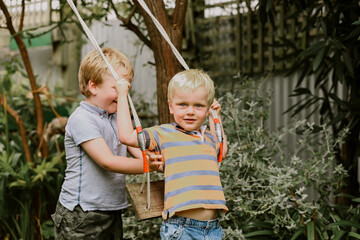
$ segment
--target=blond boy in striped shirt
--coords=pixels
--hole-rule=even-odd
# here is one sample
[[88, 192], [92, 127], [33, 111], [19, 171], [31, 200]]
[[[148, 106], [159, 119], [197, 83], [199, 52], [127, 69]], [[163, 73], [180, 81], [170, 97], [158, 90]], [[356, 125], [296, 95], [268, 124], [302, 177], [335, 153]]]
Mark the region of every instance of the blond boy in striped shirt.
[[[219, 210], [224, 212], [228, 211], [220, 180], [217, 159], [219, 148], [219, 143], [215, 135], [214, 125], [211, 114], [209, 114], [210, 108], [215, 109], [220, 117], [221, 106], [214, 98], [214, 84], [209, 75], [200, 70], [190, 69], [176, 74], [171, 80], [168, 87], [168, 101], [170, 113], [174, 116], [175, 123], [165, 124], [144, 129], [146, 140], [146, 148], [150, 150], [160, 150], [164, 160], [164, 173], [165, 185], [164, 208], [162, 215], [164, 220], [160, 230], [161, 239], [222, 239], [224, 234], [217, 218]], [[132, 125], [127, 99], [128, 90], [130, 86], [129, 82], [119, 80], [116, 85], [118, 96], [118, 127], [119, 138], [121, 143], [138, 148], [137, 135]], [[227, 152], [227, 144], [225, 135], [223, 132], [223, 158]], [[209, 117], [210, 129], [202, 123]]]

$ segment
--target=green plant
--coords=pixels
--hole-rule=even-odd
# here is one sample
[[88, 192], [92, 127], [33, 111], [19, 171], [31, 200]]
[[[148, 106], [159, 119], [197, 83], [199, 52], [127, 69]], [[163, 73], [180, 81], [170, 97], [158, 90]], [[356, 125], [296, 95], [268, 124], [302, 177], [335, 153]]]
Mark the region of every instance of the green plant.
[[[338, 138], [334, 138], [329, 128], [325, 125], [318, 127], [303, 120], [272, 133], [265, 128], [270, 104], [270, 94], [264, 91], [256, 81], [250, 79], [232, 93], [227, 92], [221, 99], [222, 107], [223, 125], [227, 134], [229, 143], [229, 152], [221, 167], [221, 176], [227, 202], [230, 212], [223, 217], [223, 226], [226, 232], [226, 239], [289, 239], [297, 234], [311, 235], [312, 225], [315, 221], [318, 230], [321, 226], [324, 232], [328, 231], [329, 225], [342, 220], [349, 220], [353, 217], [359, 219], [359, 213], [350, 209], [341, 209], [335, 205], [333, 200], [343, 186], [343, 179], [347, 176], [347, 172], [341, 164], [337, 164], [335, 155], [334, 146], [342, 142], [347, 133], [346, 128]], [[292, 152], [286, 144], [289, 135], [296, 136], [297, 146]], [[308, 192], [314, 190], [315, 194], [309, 198]], [[352, 234], [350, 229], [347, 229], [347, 234]], [[313, 131], [318, 132], [315, 138]], [[343, 211], [348, 211], [345, 215]], [[337, 220], [333, 216], [338, 216]]]
[[[47, 144], [49, 152], [47, 159], [42, 157], [37, 140], [36, 127], [34, 121], [34, 105], [31, 98], [31, 90], [22, 82], [27, 80], [22, 73], [22, 66], [15, 55], [4, 61], [5, 71], [0, 78], [1, 102], [3, 107], [0, 113], [0, 195], [0, 239], [6, 238], [15, 239], [50, 239], [53, 235], [53, 224], [49, 216], [54, 210], [64, 175], [65, 167], [63, 145], [63, 135], [55, 134], [49, 137]], [[57, 113], [67, 116], [72, 102], [60, 100], [49, 93], [43, 100], [46, 121], [50, 123], [55, 118]], [[19, 133], [20, 123], [22, 123], [26, 133], [26, 144], [29, 148], [29, 158], [25, 156], [23, 140]], [[21, 79], [16, 84], [14, 75], [17, 75], [16, 79]], [[17, 77], [22, 75], [22, 79]], [[47, 100], [49, 95], [51, 99]]]
[[[321, 123], [331, 126], [332, 135], [337, 138], [345, 128], [350, 130], [343, 143], [334, 146], [338, 163], [342, 164], [349, 173], [348, 177], [343, 180], [348, 184], [343, 188], [344, 193], [360, 197], [357, 168], [357, 163], [360, 152], [359, 144], [360, 124], [360, 94], [359, 90], [360, 86], [360, 40], [360, 25], [359, 21], [360, 7], [358, 0], [344, 0], [287, 1], [260, 0], [259, 3], [262, 19], [273, 19], [277, 13], [280, 5], [289, 12], [288, 16], [296, 21], [301, 19], [299, 34], [303, 35], [303, 40], [309, 38], [303, 34], [308, 31], [316, 32], [314, 39], [301, 44], [300, 38], [293, 40], [278, 38], [277, 43], [284, 45], [288, 50], [289, 58], [296, 59], [289, 74], [297, 73], [297, 83], [292, 96], [301, 96], [301, 100], [296, 102], [288, 111], [295, 115], [307, 110], [319, 115]], [[350, 198], [344, 197], [338, 201], [347, 204], [351, 204]]]
[[41, 230], [41, 225], [44, 220], [49, 219], [49, 209], [53, 208], [54, 203], [56, 203], [59, 190], [53, 186], [59, 186], [59, 181], [62, 181], [64, 168], [62, 164], [63, 154], [56, 154], [49, 160], [43, 160], [37, 163], [30, 163], [26, 162], [22, 155], [11, 150], [9, 156], [5, 150], [0, 155], [0, 198], [2, 203], [0, 207], [0, 212], [1, 232], [7, 232], [11, 234], [12, 239], [35, 239], [36, 233], [40, 234]]

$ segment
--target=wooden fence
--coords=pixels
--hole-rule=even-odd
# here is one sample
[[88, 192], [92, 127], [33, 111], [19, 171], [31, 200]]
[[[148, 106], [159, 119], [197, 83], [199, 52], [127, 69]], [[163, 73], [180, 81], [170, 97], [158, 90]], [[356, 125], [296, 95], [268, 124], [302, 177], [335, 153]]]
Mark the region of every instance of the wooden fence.
[[[303, 47], [308, 46], [309, 42], [316, 34], [316, 30], [306, 31], [301, 30], [305, 23], [305, 18], [294, 18], [290, 17], [294, 9], [286, 9], [281, 5], [276, 6], [278, 15], [274, 16], [274, 24], [267, 23], [263, 24], [257, 11], [253, 5], [247, 5], [245, 0], [239, 0], [235, 1], [220, 1], [216, 4], [206, 5], [199, 5], [195, 0], [193, 8], [197, 16], [199, 12], [203, 13], [205, 17], [196, 17], [192, 29], [194, 28], [198, 50], [198, 57], [201, 67], [210, 72], [215, 81], [220, 80], [234, 81], [233, 77], [239, 74], [257, 74], [272, 70], [280, 71], [289, 69], [292, 65], [294, 58], [283, 62], [282, 58], [287, 54], [290, 54], [291, 50], [279, 44], [281, 39], [285, 39], [295, 41], [298, 47]], [[219, 8], [227, 13], [226, 17], [219, 14]], [[212, 14], [207, 14], [206, 11], [213, 12]]]

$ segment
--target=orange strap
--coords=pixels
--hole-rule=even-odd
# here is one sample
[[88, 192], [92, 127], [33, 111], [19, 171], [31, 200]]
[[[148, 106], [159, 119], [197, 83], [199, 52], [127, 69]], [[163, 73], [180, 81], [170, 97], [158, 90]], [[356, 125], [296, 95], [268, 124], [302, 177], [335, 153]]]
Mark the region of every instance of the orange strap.
[[140, 126], [138, 127], [136, 127], [137, 134], [138, 134], [142, 132], [142, 127]]
[[143, 172], [145, 173], [149, 172], [149, 167], [147, 159], [146, 151], [142, 151], [143, 161]]
[[220, 146], [218, 158], [218, 161], [219, 163], [223, 161], [222, 160], [223, 156], [222, 158], [223, 152], [223, 144], [221, 141]]
[[[223, 148], [223, 142], [220, 142], [218, 160], [219, 163], [222, 162]], [[220, 124], [220, 122], [219, 118], [214, 118], [214, 121], [215, 125], [218, 124]]]
[[[142, 145], [139, 141], [140, 148], [142, 152], [143, 162], [143, 171], [144, 173], [148, 173], [149, 171], [149, 166], [147, 158], [145, 146], [145, 142], [142, 143]], [[143, 131], [141, 126], [137, 126], [139, 127], [136, 127], [136, 131], [138, 135], [143, 134]]]

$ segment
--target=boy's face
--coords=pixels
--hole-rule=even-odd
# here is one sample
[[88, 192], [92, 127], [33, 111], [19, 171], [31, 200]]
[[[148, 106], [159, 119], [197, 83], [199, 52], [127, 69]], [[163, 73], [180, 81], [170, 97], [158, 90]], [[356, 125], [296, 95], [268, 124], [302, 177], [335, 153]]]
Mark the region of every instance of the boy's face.
[[209, 108], [207, 100], [207, 95], [204, 87], [200, 87], [194, 91], [185, 91], [181, 89], [176, 89], [174, 93], [171, 101], [168, 101], [170, 113], [174, 115], [175, 122], [179, 125], [186, 130], [191, 131], [195, 130], [198, 131], [205, 120], [209, 112]]
[[[117, 97], [118, 97], [115, 86], [115, 81], [112, 75], [111, 74], [107, 74], [103, 79], [103, 83], [99, 85], [95, 85], [91, 87], [90, 88], [91, 91], [93, 96], [92, 95], [91, 103], [92, 103], [96, 106], [103, 109], [109, 113], [110, 114], [115, 113], [117, 110]], [[131, 82], [132, 79], [126, 76], [127, 72], [123, 67], [119, 67], [116, 71], [117, 75], [121, 78], [123, 78], [130, 82]]]

